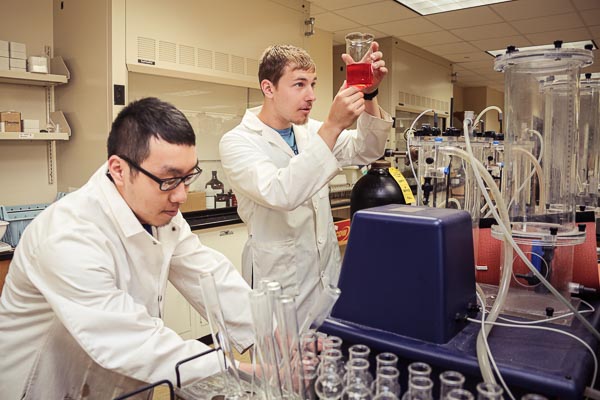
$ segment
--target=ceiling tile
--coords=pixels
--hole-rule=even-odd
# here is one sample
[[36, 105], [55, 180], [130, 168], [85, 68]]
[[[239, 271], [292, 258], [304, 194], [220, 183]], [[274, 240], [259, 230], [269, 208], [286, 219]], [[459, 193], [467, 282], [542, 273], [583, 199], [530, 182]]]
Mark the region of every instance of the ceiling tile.
[[489, 6], [506, 20], [509, 21], [513, 21], [553, 15], [564, 13], [574, 12], [575, 11], [570, 1], [564, 0], [519, 0]]
[[600, 8], [600, 1], [596, 0], [572, 0], [575, 6], [578, 10], [586, 10]]
[[396, 36], [401, 39], [404, 35], [408, 35], [422, 33], [433, 32], [442, 30], [438, 26], [428, 21], [421, 17], [415, 18], [380, 24], [372, 25], [374, 29], [384, 32], [392, 36]]
[[597, 25], [600, 19], [600, 9], [595, 9], [593, 10], [587, 10], [586, 12], [582, 13], [581, 12], [582, 17], [586, 24], [587, 25]]
[[329, 13], [321, 14], [315, 18], [315, 26], [321, 29], [328, 31], [333, 32], [341, 30], [350, 29], [360, 26], [361, 24], [347, 19], [340, 16], [331, 12], [327, 12]]
[[528, 46], [532, 44], [526, 37], [521, 35], [515, 36], [510, 36], [498, 38], [485, 39], [481, 40], [474, 40], [470, 42], [473, 45], [483, 51], [496, 50], [500, 49], [505, 48], [510, 45], [521, 47]]
[[[600, 39], [600, 25], [595, 25], [597, 26], [591, 26], [587, 28], [591, 31], [591, 32], [594, 39]], [[599, 46], [600, 44], [599, 42], [596, 42]]]
[[447, 12], [426, 16], [425, 18], [445, 29], [453, 29], [457, 28], [470, 27], [474, 25], [480, 25], [504, 22], [502, 18], [495, 13], [488, 7], [476, 7], [467, 9], [449, 12]]
[[373, 0], [309, 0], [311, 4], [314, 4], [318, 6], [327, 10], [335, 10], [355, 6], [361, 5], [368, 4], [373, 2]]
[[403, 36], [402, 40], [403, 40], [417, 46], [424, 47], [422, 46], [435, 45], [449, 43], [459, 42], [462, 40], [448, 31], [439, 31], [437, 32], [432, 32], [413, 35], [409, 35]]
[[584, 40], [589, 40], [590, 36], [586, 28], [579, 28], [577, 29], [573, 29], [556, 31], [548, 32], [527, 34], [526, 37], [535, 45], [540, 45], [551, 44], [557, 40], [561, 40], [564, 42], [568, 42]]
[[318, 6], [314, 4], [310, 4], [310, 15], [313, 16], [321, 14], [327, 12], [327, 10]]
[[446, 55], [460, 53], [468, 53], [477, 52], [479, 49], [472, 45], [464, 41], [462, 42], [430, 46], [424, 46], [425, 49], [430, 52], [441, 56]]
[[481, 51], [477, 51], [479, 52], [461, 53], [453, 54], [449, 55], [445, 55], [444, 58], [445, 58], [452, 62], [475, 61], [485, 61], [489, 60], [491, 66], [493, 62], [493, 57], [486, 53]]
[[377, 24], [392, 21], [419, 17], [419, 14], [416, 13], [405, 7], [399, 7], [398, 4], [392, 1], [385, 1], [376, 3], [342, 9], [339, 10], [335, 13], [352, 20], [359, 21], [365, 25]]
[[483, 61], [474, 61], [458, 62], [455, 64], [453, 64], [469, 70], [476, 73], [482, 73], [486, 72], [493, 71], [494, 61], [489, 55], [490, 59]]
[[502, 37], [518, 35], [518, 32], [507, 23], [499, 23], [497, 24], [492, 24], [483, 26], [479, 26], [467, 28], [462, 28], [451, 30], [452, 33], [465, 40], [470, 40], [475, 38], [479, 39], [500, 38]]
[[582, 26], [583, 22], [577, 13], [569, 13], [567, 14], [557, 15], [525, 20], [513, 21], [511, 24], [523, 34], [531, 33], [548, 32]]

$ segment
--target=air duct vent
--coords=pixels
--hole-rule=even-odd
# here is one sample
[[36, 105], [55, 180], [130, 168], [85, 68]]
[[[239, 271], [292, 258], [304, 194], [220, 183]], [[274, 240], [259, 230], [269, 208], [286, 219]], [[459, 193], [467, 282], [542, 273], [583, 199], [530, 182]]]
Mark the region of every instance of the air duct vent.
[[197, 57], [198, 57], [197, 61], [197, 66], [203, 68], [212, 69], [213, 67], [213, 51], [199, 48], [197, 50]]
[[215, 52], [215, 64], [214, 69], [219, 71], [228, 72], [229, 72], [229, 54], [219, 52]]
[[258, 60], [246, 58], [246, 75], [254, 77], [258, 77], [258, 66], [259, 64]]
[[179, 64], [190, 66], [195, 66], [195, 48], [190, 46], [183, 45], [179, 45]]
[[400, 105], [409, 106], [422, 109], [433, 109], [437, 111], [449, 112], [449, 102], [423, 96], [417, 95], [410, 93], [400, 91], [398, 94], [398, 102]]
[[245, 74], [245, 65], [244, 58], [239, 56], [231, 55], [231, 72], [238, 74]]
[[155, 49], [156, 45], [156, 40], [154, 39], [143, 37], [137, 37], [137, 54], [138, 62], [144, 62], [148, 63], [149, 62], [154, 63], [156, 60], [156, 53]]
[[159, 41], [159, 61], [165, 62], [176, 63], [176, 44], [171, 42], [163, 41]]

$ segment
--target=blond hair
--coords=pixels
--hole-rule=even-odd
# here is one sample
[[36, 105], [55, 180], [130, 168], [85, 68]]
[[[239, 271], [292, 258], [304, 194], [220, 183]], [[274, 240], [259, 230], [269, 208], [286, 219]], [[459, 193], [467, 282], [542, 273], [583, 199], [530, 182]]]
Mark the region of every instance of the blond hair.
[[283, 74], [286, 66], [290, 65], [294, 71], [298, 69], [312, 72], [316, 70], [316, 65], [308, 53], [303, 49], [290, 45], [274, 45], [267, 48], [261, 57], [258, 76], [259, 78], [259, 83], [266, 79], [273, 83], [276, 87]]

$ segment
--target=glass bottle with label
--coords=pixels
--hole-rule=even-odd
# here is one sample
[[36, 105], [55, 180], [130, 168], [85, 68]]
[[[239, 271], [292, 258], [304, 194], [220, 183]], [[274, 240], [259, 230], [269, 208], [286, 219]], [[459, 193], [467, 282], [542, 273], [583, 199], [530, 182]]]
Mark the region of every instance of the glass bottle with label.
[[206, 209], [213, 209], [217, 208], [217, 204], [216, 200], [218, 195], [224, 194], [224, 186], [222, 182], [218, 179], [217, 175], [217, 171], [212, 171], [212, 178], [207, 182], [205, 186], [206, 200]]

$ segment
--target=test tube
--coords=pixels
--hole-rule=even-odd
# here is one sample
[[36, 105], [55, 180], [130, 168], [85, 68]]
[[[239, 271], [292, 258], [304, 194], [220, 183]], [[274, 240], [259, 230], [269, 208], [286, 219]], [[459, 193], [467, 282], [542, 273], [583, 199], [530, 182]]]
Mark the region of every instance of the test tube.
[[238, 372], [236, 366], [227, 331], [214, 279], [212, 273], [202, 273], [200, 276], [200, 282], [201, 292], [214, 345], [220, 345], [225, 357], [225, 361], [231, 363], [228, 369], [219, 356], [221, 370], [224, 372], [227, 388], [227, 397], [232, 398], [242, 398], [247, 397], [242, 389]]

